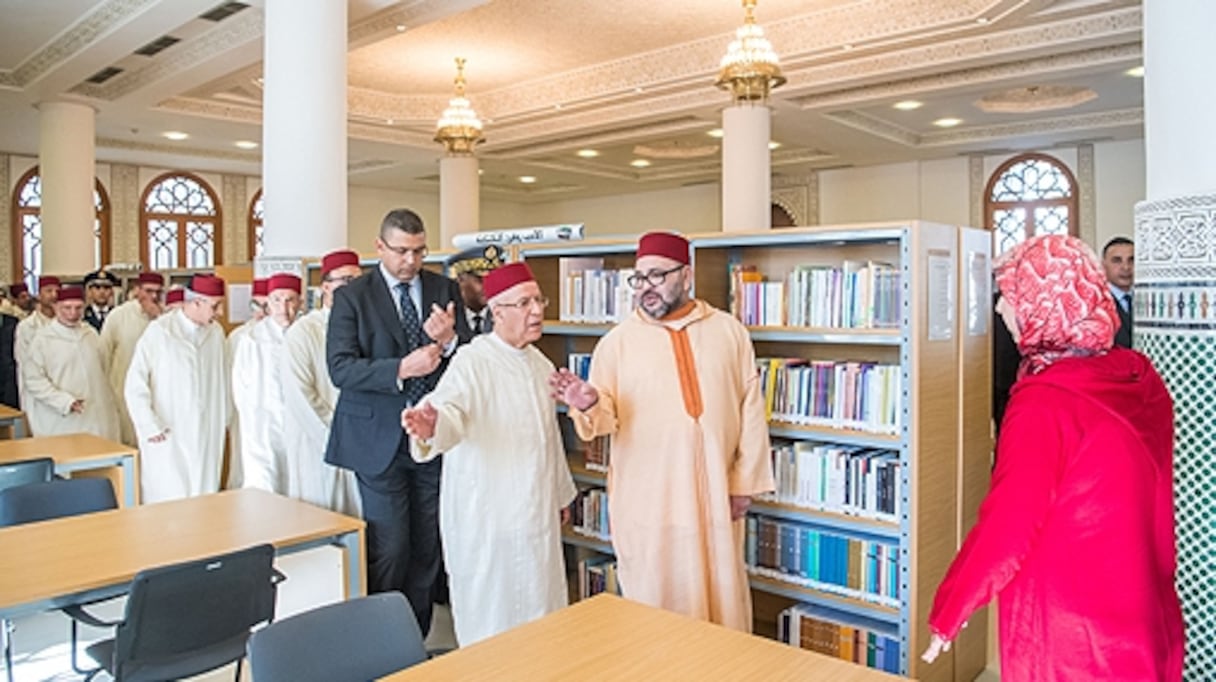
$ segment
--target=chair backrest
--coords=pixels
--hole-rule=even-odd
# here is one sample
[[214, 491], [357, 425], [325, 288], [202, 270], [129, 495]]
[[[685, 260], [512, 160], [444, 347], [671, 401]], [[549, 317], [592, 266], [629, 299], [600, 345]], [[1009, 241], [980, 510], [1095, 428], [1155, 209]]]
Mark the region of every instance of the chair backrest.
[[251, 627], [273, 620], [278, 583], [283, 577], [273, 569], [274, 548], [267, 543], [220, 556], [141, 571], [132, 583], [123, 622], [118, 626], [115, 639], [114, 674], [116, 680], [147, 679], [173, 679], [200, 674], [242, 658]]
[[404, 596], [397, 592], [389, 592], [332, 604], [276, 622], [253, 634], [249, 642], [249, 658], [254, 682], [332, 682], [372, 680], [409, 667], [427, 659], [422, 636], [412, 611]]
[[0, 527], [29, 523], [113, 509], [118, 508], [112, 484], [107, 479], [93, 478], [80, 478], [28, 484], [0, 490]]
[[49, 482], [53, 479], [54, 467], [54, 462], [50, 457], [39, 458], [0, 464], [0, 490], [28, 484]]

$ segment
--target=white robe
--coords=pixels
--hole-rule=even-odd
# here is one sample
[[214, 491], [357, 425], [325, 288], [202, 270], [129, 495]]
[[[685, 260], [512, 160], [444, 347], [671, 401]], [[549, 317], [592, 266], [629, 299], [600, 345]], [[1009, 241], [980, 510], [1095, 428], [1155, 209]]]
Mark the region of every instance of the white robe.
[[20, 308], [10, 300], [5, 299], [0, 301], [0, 314], [6, 314], [21, 320], [26, 319], [28, 312]]
[[22, 365], [28, 361], [27, 352], [34, 338], [39, 331], [51, 323], [55, 318], [46, 316], [37, 309], [18, 323], [15, 329], [14, 348], [14, 355], [18, 368], [17, 377], [20, 402], [23, 410], [27, 409], [23, 373], [21, 369]]
[[120, 423], [121, 441], [130, 446], [137, 446], [138, 442], [125, 402], [125, 379], [132, 360], [137, 342], [151, 321], [144, 311], [139, 301], [132, 299], [115, 308], [105, 319], [100, 336], [103, 349], [109, 361], [109, 375], [111, 386], [116, 397]]
[[[160, 317], [150, 324], [138, 342], [125, 383], [126, 402], [139, 440], [141, 463], [141, 494], [144, 504], [219, 492], [224, 433], [229, 407], [223, 332], [216, 322], [200, 328], [178, 310]], [[151, 443], [149, 438], [170, 429], [169, 437], [161, 443]]]
[[494, 334], [484, 334], [459, 349], [434, 391], [424, 399], [439, 411], [435, 433], [430, 444], [412, 443], [413, 457], [420, 462], [445, 452], [440, 497], [440, 524], [456, 637], [462, 647], [565, 607], [568, 597], [558, 514], [576, 495], [547, 381], [555, 367], [533, 346], [515, 350]]
[[[243, 487], [244, 480], [241, 450], [240, 420], [235, 408], [235, 402], [229, 394], [230, 407], [228, 437], [228, 476], [224, 486], [228, 489], [238, 489]], [[247, 337], [256, 321], [250, 319], [230, 331], [225, 342], [225, 347], [227, 368], [226, 373], [230, 376], [237, 349]]]
[[231, 393], [236, 412], [241, 422], [240, 435], [240, 452], [243, 475], [243, 487], [260, 489], [279, 494], [287, 494], [287, 458], [284, 434], [284, 407], [281, 367], [286, 329], [270, 318], [265, 318], [254, 325], [246, 337], [236, 345], [232, 366]]
[[[25, 405], [33, 436], [48, 436], [78, 433], [88, 433], [110, 440], [117, 440], [120, 434], [117, 409], [107, 374], [108, 361], [97, 333], [89, 324], [81, 322], [77, 327], [68, 327], [56, 320], [40, 330], [26, 349], [27, 361], [21, 366], [26, 392]], [[84, 409], [78, 413], [71, 412], [72, 403], [84, 399]]]
[[361, 503], [356, 476], [352, 471], [328, 465], [324, 460], [329, 431], [339, 392], [330, 380], [326, 358], [326, 338], [330, 309], [324, 308], [309, 313], [294, 323], [286, 332], [282, 382], [285, 411], [288, 481], [288, 496], [356, 517], [361, 517]]

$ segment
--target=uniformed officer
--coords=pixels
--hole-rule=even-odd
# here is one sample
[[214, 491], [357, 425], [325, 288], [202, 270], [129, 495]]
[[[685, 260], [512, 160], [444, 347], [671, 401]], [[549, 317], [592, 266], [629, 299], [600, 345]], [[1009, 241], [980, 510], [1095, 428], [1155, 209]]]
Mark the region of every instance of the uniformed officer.
[[448, 258], [447, 275], [458, 281], [470, 329], [476, 334], [492, 331], [492, 318], [486, 305], [482, 281], [484, 275], [502, 265], [503, 259], [502, 249], [497, 245], [491, 244], [467, 249]]
[[100, 332], [106, 317], [113, 308], [114, 294], [114, 287], [120, 284], [119, 278], [104, 269], [101, 269], [87, 274], [84, 279], [87, 300], [84, 316], [84, 320], [93, 327], [96, 331]]

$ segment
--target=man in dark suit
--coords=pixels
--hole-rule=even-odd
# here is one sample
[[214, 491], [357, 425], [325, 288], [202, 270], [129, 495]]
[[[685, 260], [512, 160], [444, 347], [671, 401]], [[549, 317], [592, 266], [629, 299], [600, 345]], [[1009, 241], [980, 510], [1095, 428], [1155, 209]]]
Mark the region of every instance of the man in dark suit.
[[1116, 346], [1131, 348], [1133, 343], [1133, 328], [1134, 318], [1132, 290], [1134, 282], [1134, 241], [1124, 237], [1115, 237], [1106, 243], [1102, 252], [1102, 263], [1119, 316], [1120, 324], [1115, 336], [1114, 342]]
[[440, 569], [438, 506], [441, 465], [439, 459], [422, 465], [411, 460], [408, 438], [401, 427], [401, 412], [434, 388], [457, 344], [471, 337], [456, 282], [422, 269], [427, 250], [425, 229], [419, 216], [406, 209], [396, 209], [385, 216], [376, 243], [380, 265], [336, 291], [327, 333], [327, 363], [332, 381], [341, 392], [334, 414], [325, 459], [329, 464], [353, 470], [357, 476], [367, 530], [368, 592], [400, 591], [408, 598], [424, 636], [431, 624], [431, 593]]
[[87, 294], [87, 304], [84, 315], [84, 321], [100, 333], [105, 319], [113, 309], [114, 287], [119, 286], [120, 282], [117, 277], [103, 269], [86, 274], [84, 284]]

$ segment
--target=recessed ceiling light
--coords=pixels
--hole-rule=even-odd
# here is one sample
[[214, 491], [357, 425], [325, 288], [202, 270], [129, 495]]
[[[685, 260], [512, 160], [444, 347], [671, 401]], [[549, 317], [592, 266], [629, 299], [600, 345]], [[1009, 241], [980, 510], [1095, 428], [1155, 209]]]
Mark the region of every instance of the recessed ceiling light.
[[770, 141], [768, 144], [768, 148], [771, 150], [775, 150], [781, 147], [782, 145], [781, 143], [774, 141]]
[[1129, 69], [1124, 72], [1126, 76], [1137, 77], [1144, 77], [1144, 66], [1140, 65]]
[[394, 125], [394, 119], [388, 118], [390, 119], [385, 119], [385, 124], [388, 125]]
[[986, 17], [980, 17], [976, 19], [976, 23], [983, 25], [984, 24], [988, 24], [990, 21], [990, 19]]
[[479, 176], [485, 175], [484, 174], [484, 169], [480, 169], [479, 167], [478, 172]]
[[576, 152], [577, 156], [584, 158], [594, 158], [599, 156], [600, 154], [597, 150], [593, 149], [581, 149]]
[[518, 179], [520, 183], [527, 184], [534, 184], [538, 179], [534, 176], [519, 176]]
[[851, 44], [843, 44], [840, 48], [844, 51], [850, 51], [855, 47]]
[[240, 140], [233, 143], [238, 148], [249, 150], [256, 149], [259, 145], [258, 143], [253, 141], [247, 140]]
[[961, 119], [950, 117], [937, 119], [933, 123], [933, 125], [944, 128], [954, 127], [962, 123]]
[[635, 87], [634, 90], [635, 93], [639, 93], [639, 94], [644, 92], [644, 88], [640, 87]]
[[636, 168], [645, 168], [651, 166], [651, 161], [644, 159], [635, 159], [629, 163], [630, 165]]
[[557, 103], [559, 104], [555, 104], [554, 107], [557, 111], [558, 110], [562, 109], [563, 104]]
[[724, 138], [724, 132], [722, 128], [718, 128], [707, 131], [707, 135], [714, 138]]
[[906, 100], [898, 102], [892, 105], [895, 109], [903, 111], [909, 111], [917, 109], [924, 105], [922, 102], [915, 100]]
[[163, 136], [168, 139], [175, 141], [179, 141], [184, 140], [189, 138], [189, 134], [179, 131], [168, 131], [163, 133]]
[[398, 24], [397, 26], [396, 24], [396, 31], [399, 32], [403, 32], [407, 29], [406, 25], [402, 24]]

